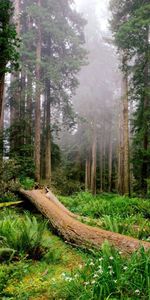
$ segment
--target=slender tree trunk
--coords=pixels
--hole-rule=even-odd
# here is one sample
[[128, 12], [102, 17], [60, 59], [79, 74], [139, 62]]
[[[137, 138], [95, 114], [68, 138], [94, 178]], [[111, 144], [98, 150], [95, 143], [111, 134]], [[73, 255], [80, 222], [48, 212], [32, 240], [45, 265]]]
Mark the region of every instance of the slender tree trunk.
[[100, 191], [102, 194], [103, 190], [103, 142], [102, 133], [101, 131], [100, 144], [100, 150], [99, 148], [100, 156]]
[[119, 127], [118, 134], [118, 180], [117, 189], [119, 193], [123, 195], [124, 193], [124, 144], [123, 127], [123, 107], [122, 98], [119, 107], [119, 124], [118, 129]]
[[87, 156], [85, 166], [85, 190], [88, 191], [90, 190], [91, 182], [91, 166], [90, 153], [88, 153]]
[[4, 100], [4, 88], [5, 76], [2, 72], [2, 74], [0, 74], [0, 124], [2, 124], [3, 120], [3, 108], [4, 102], [3, 104]]
[[97, 154], [97, 142], [96, 127], [94, 123], [93, 138], [92, 153], [92, 160], [91, 175], [91, 190], [93, 195], [96, 195], [96, 172], [97, 156], [96, 158]]
[[[37, 181], [38, 183], [40, 180], [40, 150], [41, 132], [41, 97], [40, 78], [40, 71], [41, 53], [41, 39], [42, 41], [41, 32], [41, 28], [40, 23], [39, 21], [37, 25], [38, 27], [38, 31], [37, 35], [38, 35], [36, 54], [36, 90], [35, 109], [35, 178]], [[40, 8], [41, 4], [41, 0], [38, 0], [38, 5]]]
[[109, 168], [108, 166], [109, 172], [109, 178], [108, 182], [109, 184], [108, 189], [110, 193], [112, 189], [112, 126], [110, 126], [110, 130], [109, 145]]
[[46, 141], [45, 164], [45, 177], [48, 185], [49, 184], [50, 186], [51, 182], [51, 125], [50, 127], [51, 119], [51, 101], [50, 96], [51, 98], [50, 91], [50, 81], [48, 80], [46, 85], [47, 89], [47, 96], [46, 113]]
[[[4, 139], [3, 141], [4, 135], [3, 136], [4, 132], [4, 101], [2, 101], [2, 108], [1, 112], [0, 125], [0, 160], [3, 160], [3, 156], [4, 144]], [[4, 97], [4, 91], [3, 93], [3, 99]]]
[[[124, 193], [125, 195], [129, 195], [129, 119], [128, 114], [129, 116], [128, 101], [128, 77], [127, 72], [126, 72], [123, 79], [123, 123], [124, 141]], [[124, 63], [126, 66], [126, 58], [124, 58]]]
[[141, 187], [144, 195], [145, 194], [146, 196], [147, 192], [147, 188], [148, 170], [149, 161], [148, 158], [148, 152], [147, 154], [149, 147], [149, 125], [148, 127], [149, 121], [148, 111], [150, 108], [150, 103], [149, 105], [150, 99], [148, 91], [150, 87], [149, 76], [149, 28], [148, 26], [146, 31], [147, 45], [147, 50], [145, 54], [145, 59], [144, 78], [144, 117], [143, 128], [144, 132], [143, 143], [143, 150], [144, 150], [142, 166], [141, 177]]

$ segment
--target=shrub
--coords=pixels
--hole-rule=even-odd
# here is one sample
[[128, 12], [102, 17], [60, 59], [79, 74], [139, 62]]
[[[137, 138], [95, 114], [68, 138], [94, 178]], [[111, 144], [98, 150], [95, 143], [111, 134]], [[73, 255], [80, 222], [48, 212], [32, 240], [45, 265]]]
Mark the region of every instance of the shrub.
[[16, 217], [10, 218], [10, 216], [3, 218], [0, 222], [0, 237], [1, 235], [0, 243], [1, 261], [10, 260], [13, 258], [18, 259], [22, 257], [22, 256], [27, 258], [40, 259], [44, 255], [47, 250], [46, 246], [44, 246], [44, 233], [46, 229], [46, 222], [42, 222], [38, 221], [35, 217], [31, 217], [26, 214], [24, 217], [20, 218]]

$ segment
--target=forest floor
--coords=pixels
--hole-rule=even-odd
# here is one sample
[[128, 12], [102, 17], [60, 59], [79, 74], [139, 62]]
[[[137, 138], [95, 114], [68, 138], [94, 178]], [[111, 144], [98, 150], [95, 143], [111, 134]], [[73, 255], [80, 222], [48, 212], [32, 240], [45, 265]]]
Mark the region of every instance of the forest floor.
[[[124, 257], [116, 250], [111, 248], [107, 243], [103, 246], [101, 251], [95, 252], [92, 250], [86, 253], [80, 249], [76, 249], [64, 242], [52, 233], [48, 224], [44, 227], [43, 238], [47, 251], [40, 259], [31, 258], [20, 250], [22, 245], [18, 245], [17, 236], [15, 245], [10, 238], [11, 232], [8, 225], [10, 219], [13, 228], [12, 219], [14, 223], [21, 222], [26, 218], [26, 213], [20, 209], [8, 208], [0, 209], [0, 255], [2, 250], [1, 241], [1, 236], [5, 236], [4, 227], [9, 233], [9, 243], [6, 247], [16, 247], [19, 255], [9, 260], [1, 261], [0, 266], [0, 299], [18, 300], [49, 299], [80, 299], [84, 300], [95, 299], [146, 299], [150, 300], [150, 253], [145, 253], [143, 249], [129, 257]], [[126, 197], [122, 197], [112, 194], [102, 194], [94, 198], [88, 193], [80, 193], [71, 197], [58, 197], [71, 211], [81, 215], [81, 220], [91, 225], [138, 238], [142, 240], [150, 241], [150, 201], [136, 198], [130, 199]], [[35, 226], [34, 236], [36, 233], [38, 221], [41, 227], [43, 218], [36, 213], [27, 214], [28, 221], [34, 216], [37, 218], [37, 225], [34, 219], [28, 228], [28, 233], [31, 229], [31, 224]], [[26, 239], [25, 232], [23, 238]]]

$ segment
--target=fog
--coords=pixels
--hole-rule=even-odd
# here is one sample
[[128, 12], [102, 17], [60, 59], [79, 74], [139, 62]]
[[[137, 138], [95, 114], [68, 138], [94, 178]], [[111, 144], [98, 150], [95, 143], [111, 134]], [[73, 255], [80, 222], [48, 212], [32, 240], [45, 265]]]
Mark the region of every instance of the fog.
[[[79, 148], [81, 153], [89, 150], [92, 144], [93, 131], [95, 127], [99, 147], [103, 147], [102, 153], [109, 151], [110, 143], [110, 135], [111, 137], [114, 151], [114, 155], [116, 155], [116, 151], [118, 135], [118, 127], [119, 101], [121, 90], [119, 64], [117, 53], [112, 41], [112, 36], [109, 24], [110, 14], [108, 6], [109, 6], [109, 1], [85, 0], [75, 0], [76, 8], [83, 16], [86, 20], [87, 24], [85, 27], [85, 47], [87, 50], [87, 65], [82, 68], [78, 76], [79, 86], [73, 99], [73, 105], [78, 116], [78, 129], [75, 135], [68, 137], [68, 133], [65, 140], [63, 134], [64, 147], [66, 152], [66, 144], [67, 146], [66, 138], [69, 139], [68, 144], [78, 145], [78, 150]], [[105, 135], [105, 140], [103, 146], [101, 141]]]

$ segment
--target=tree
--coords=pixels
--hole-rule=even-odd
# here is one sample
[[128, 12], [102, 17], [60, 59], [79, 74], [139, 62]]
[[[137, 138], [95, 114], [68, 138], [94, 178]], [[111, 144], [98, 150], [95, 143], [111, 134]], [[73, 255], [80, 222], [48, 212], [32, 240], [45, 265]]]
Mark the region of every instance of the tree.
[[[8, 72], [13, 71], [13, 68], [17, 68], [18, 66], [17, 60], [18, 58], [18, 53], [16, 49], [16, 46], [17, 48], [19, 44], [18, 41], [15, 26], [12, 22], [13, 8], [12, 2], [9, 0], [1, 0], [0, 5], [0, 123], [1, 121], [2, 116], [3, 100], [4, 88], [5, 74]], [[9, 61], [10, 65], [8, 67], [8, 63]]]
[[148, 69], [150, 59], [149, 52], [149, 44], [148, 40], [149, 32], [149, 25], [150, 19], [149, 12], [150, 6], [149, 1], [123, 1], [111, 0], [112, 19], [111, 23], [115, 38], [115, 40], [119, 50], [126, 54], [126, 58], [128, 62], [128, 71], [130, 79], [129, 86], [129, 99], [133, 101], [135, 108], [133, 116], [133, 152], [133, 165], [134, 175], [138, 183], [138, 187], [145, 195], [147, 192], [147, 180], [150, 174], [149, 165], [150, 158], [149, 151], [149, 117], [150, 113], [149, 104], [149, 74]]

